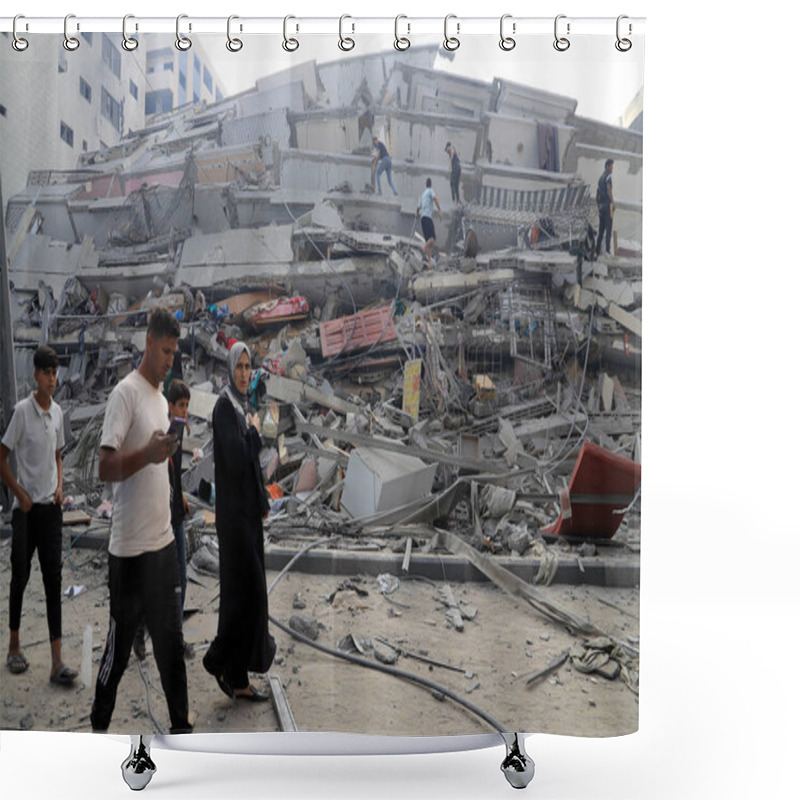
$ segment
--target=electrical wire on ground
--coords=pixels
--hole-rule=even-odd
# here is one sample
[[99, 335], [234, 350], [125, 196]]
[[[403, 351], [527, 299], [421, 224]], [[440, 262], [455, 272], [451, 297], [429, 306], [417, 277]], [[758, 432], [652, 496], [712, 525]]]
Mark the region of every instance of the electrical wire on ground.
[[[370, 661], [359, 656], [337, 650], [315, 641], [292, 629], [269, 614], [269, 621], [285, 633], [298, 640], [322, 652], [358, 665], [418, 684], [447, 697], [467, 709], [499, 732], [506, 733], [509, 729], [485, 711], [457, 693], [442, 685], [428, 679], [382, 663]], [[330, 537], [312, 542], [296, 553], [270, 585], [268, 589], [268, 595], [296, 561], [314, 547], [331, 541]]]

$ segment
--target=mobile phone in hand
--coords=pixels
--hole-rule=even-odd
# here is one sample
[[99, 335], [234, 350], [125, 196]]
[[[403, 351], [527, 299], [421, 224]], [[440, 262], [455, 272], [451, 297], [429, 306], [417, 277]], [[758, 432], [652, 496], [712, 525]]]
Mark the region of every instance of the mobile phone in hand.
[[167, 435], [174, 435], [179, 436], [186, 424], [186, 419], [178, 417], [173, 417], [170, 423], [170, 425], [167, 431]]

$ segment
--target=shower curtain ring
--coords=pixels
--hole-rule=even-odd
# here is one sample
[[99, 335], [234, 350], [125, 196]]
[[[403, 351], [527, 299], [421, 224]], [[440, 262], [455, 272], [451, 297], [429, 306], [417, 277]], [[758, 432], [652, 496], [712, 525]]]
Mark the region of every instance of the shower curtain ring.
[[[138, 39], [128, 36], [127, 31], [127, 23], [129, 19], [133, 19], [135, 15], [128, 14], [123, 17], [122, 28], [122, 48], [129, 52], [134, 51], [139, 45]], [[134, 27], [138, 32], [138, 22]]]
[[[460, 45], [460, 40], [456, 37], [450, 37], [448, 34], [448, 24], [450, 19], [456, 19], [456, 14], [449, 14], [445, 16], [444, 25], [444, 30], [445, 38], [443, 44], [444, 48], [450, 51], [456, 50]], [[456, 22], [456, 32], [460, 32], [460, 23]]]
[[[399, 21], [401, 19], [407, 19], [406, 15], [398, 15], [395, 19], [395, 36], [394, 47], [399, 51], [403, 51], [409, 48], [411, 44], [409, 39], [406, 37], [400, 37], [398, 29]], [[408, 32], [410, 32], [410, 25], [407, 23]]]
[[[630, 50], [632, 46], [631, 40], [627, 38], [621, 38], [620, 33], [620, 24], [623, 19], [628, 19], [627, 15], [621, 15], [617, 18], [616, 25], [616, 37], [615, 48], [621, 52], [626, 52]], [[628, 33], [632, 33], [632, 27], [630, 23], [628, 23]]]
[[240, 18], [236, 15], [232, 15], [228, 17], [227, 26], [227, 37], [226, 48], [231, 52], [237, 52], [241, 50], [243, 46], [243, 43], [241, 39], [231, 37], [231, 21]]
[[[188, 18], [188, 14], [179, 14], [176, 19], [176, 38], [175, 45], [178, 50], [183, 51], [188, 51], [192, 45], [191, 39], [181, 34], [180, 25], [182, 19]], [[191, 31], [191, 23], [189, 28]]]
[[[19, 14], [13, 17], [12, 32], [13, 37], [12, 42], [12, 47], [19, 52], [26, 50], [29, 45], [28, 40], [20, 36], [17, 32], [17, 21], [25, 18], [24, 15]], [[26, 28], [27, 30], [27, 23]]]
[[[513, 50], [516, 45], [516, 41], [511, 37], [504, 35], [504, 24], [506, 19], [510, 19], [513, 15], [509, 14], [503, 14], [500, 20], [500, 40], [499, 45], [502, 50], [507, 51]], [[512, 32], [515, 32], [516, 27], [514, 22], [512, 25]]]
[[[555, 17], [554, 26], [554, 33], [555, 39], [553, 47], [560, 52], [566, 51], [570, 46], [570, 41], [565, 37], [559, 35], [559, 20], [566, 19], [566, 15], [560, 14]], [[569, 34], [570, 30], [570, 23], [567, 21], [566, 28], [566, 33]]]
[[[339, 40], [338, 45], [340, 49], [346, 52], [352, 50], [355, 46], [355, 40], [351, 37], [343, 37], [343, 23], [345, 19], [351, 19], [351, 15], [345, 14], [340, 17], [339, 22]], [[354, 32], [354, 23], [352, 26]]]
[[63, 48], [71, 52], [77, 50], [80, 45], [80, 40], [75, 37], [69, 35], [68, 30], [68, 23], [70, 19], [74, 19], [77, 15], [73, 14], [66, 14], [64, 21], [64, 35]]
[[283, 49], [289, 52], [295, 52], [299, 47], [299, 41], [293, 37], [288, 37], [287, 32], [289, 20], [295, 19], [294, 15], [288, 15], [284, 17], [283, 28], [283, 38], [284, 40], [282, 44]]

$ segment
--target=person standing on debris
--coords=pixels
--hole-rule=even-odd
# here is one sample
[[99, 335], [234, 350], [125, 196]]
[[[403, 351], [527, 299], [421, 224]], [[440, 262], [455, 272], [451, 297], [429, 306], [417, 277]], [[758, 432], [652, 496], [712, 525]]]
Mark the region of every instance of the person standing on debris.
[[[9, 627], [10, 633], [6, 666], [13, 675], [27, 671], [29, 664], [20, 646], [20, 630], [23, 595], [29, 579], [33, 554], [37, 550], [44, 585], [51, 654], [50, 683], [70, 687], [78, 674], [62, 661], [61, 595], [63, 472], [61, 454], [65, 441], [62, 410], [52, 398], [56, 388], [59, 363], [56, 352], [48, 346], [41, 346], [35, 351], [33, 359], [36, 390], [15, 406], [11, 420], [0, 445], [0, 477], [13, 493]], [[15, 478], [7, 460], [12, 451], [16, 457], [17, 474]]]
[[237, 342], [230, 348], [228, 360], [229, 383], [216, 403], [212, 416], [216, 496], [216, 524], [219, 543], [220, 578], [220, 601], [217, 634], [203, 658], [204, 668], [215, 678], [220, 689], [229, 697], [256, 702], [267, 701], [268, 695], [257, 690], [249, 681], [248, 672], [266, 673], [272, 664], [277, 646], [268, 629], [268, 603], [264, 555], [263, 520], [268, 512], [268, 502], [259, 459], [261, 445], [259, 416], [252, 411], [247, 394], [251, 373], [251, 353], [243, 342]]
[[431, 178], [426, 178], [426, 188], [420, 198], [417, 210], [417, 215], [420, 219], [425, 244], [422, 251], [427, 255], [428, 263], [428, 268], [433, 269], [432, 258], [433, 247], [436, 239], [435, 228], [433, 218], [433, 208], [435, 204], [440, 220], [442, 219], [442, 211], [438, 200], [432, 187], [432, 182]]
[[604, 234], [605, 236], [605, 252], [610, 255], [610, 247], [612, 231], [614, 204], [612, 185], [613, 159], [608, 158], [605, 163], [604, 171], [598, 181], [596, 197], [599, 215], [599, 229], [596, 244], [595, 257], [600, 256]]
[[457, 203], [460, 203], [459, 187], [461, 172], [460, 160], [455, 148], [449, 141], [444, 148], [449, 157], [450, 163], [450, 184], [452, 200]]
[[189, 733], [193, 728], [189, 718], [186, 668], [182, 648], [182, 624], [180, 604], [180, 582], [176, 543], [170, 522], [170, 493], [167, 461], [177, 448], [178, 436], [168, 433], [168, 402], [159, 389], [173, 362], [181, 330], [177, 319], [164, 309], [155, 309], [148, 324], [145, 350], [139, 366], [115, 387], [108, 400], [100, 442], [99, 476], [102, 481], [113, 483], [114, 506], [109, 547], [109, 578], [110, 606], [109, 629], [99, 669], [90, 717], [93, 730], [101, 733], [108, 729], [116, 702], [117, 689], [127, 665], [136, 628], [144, 618], [150, 634], [170, 717], [170, 733]]
[[379, 140], [377, 136], [373, 136], [373, 145], [376, 151], [372, 163], [372, 169], [375, 171], [378, 195], [382, 194], [381, 190], [380, 179], [381, 174], [385, 172], [387, 177], [387, 181], [395, 196], [399, 195], [392, 181], [392, 160], [384, 143]]

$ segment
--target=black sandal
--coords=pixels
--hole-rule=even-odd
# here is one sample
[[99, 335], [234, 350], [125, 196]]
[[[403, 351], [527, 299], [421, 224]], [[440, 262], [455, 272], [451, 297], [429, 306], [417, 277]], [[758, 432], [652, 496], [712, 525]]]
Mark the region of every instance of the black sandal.
[[269, 695], [258, 691], [251, 683], [248, 688], [248, 692], [244, 694], [234, 694], [235, 699], [245, 700], [251, 702], [265, 702], [269, 700]]

